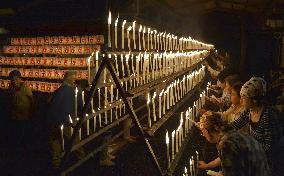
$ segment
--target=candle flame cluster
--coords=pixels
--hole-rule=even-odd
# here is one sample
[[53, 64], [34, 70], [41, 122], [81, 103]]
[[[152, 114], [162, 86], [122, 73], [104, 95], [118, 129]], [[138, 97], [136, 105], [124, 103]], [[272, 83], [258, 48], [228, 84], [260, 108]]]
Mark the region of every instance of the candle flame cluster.
[[[168, 152], [170, 149], [168, 148], [172, 147], [171, 148], [171, 155], [170, 152], [167, 153], [167, 158], [171, 158], [170, 159], [168, 163], [169, 165], [171, 161], [175, 159], [175, 155], [178, 153], [180, 148], [183, 144], [183, 142], [188, 135], [192, 127], [192, 126], [197, 125], [196, 121], [198, 114], [197, 115], [197, 110], [202, 108], [204, 106], [205, 102], [205, 96], [208, 95], [206, 92], [207, 87], [212, 83], [208, 82], [206, 87], [200, 94], [200, 95], [198, 99], [194, 101], [193, 106], [194, 107], [189, 107], [183, 112], [181, 112], [180, 117], [180, 121], [179, 125], [176, 129], [172, 131], [172, 137], [170, 141], [166, 141], [167, 150]], [[190, 171], [191, 175], [196, 175], [197, 173], [197, 165], [199, 158], [199, 154], [197, 150], [195, 153], [196, 157], [196, 160], [194, 160], [193, 156], [190, 160]], [[185, 173], [187, 173], [187, 168], [185, 168]], [[168, 131], [166, 134], [166, 139], [168, 135]], [[195, 161], [197, 161], [196, 163], [195, 165]]]
[[[214, 45], [205, 43], [197, 40], [190, 37], [184, 37], [175, 35], [169, 32], [163, 31], [159, 31], [153, 27], [147, 26], [139, 23], [136, 26], [136, 21], [134, 21], [127, 23], [126, 20], [122, 20], [121, 27], [121, 49], [124, 50], [124, 40], [125, 38], [124, 33], [125, 25], [127, 29], [128, 47], [129, 50], [136, 50], [140, 51], [143, 50], [152, 50], [179, 51], [193, 49], [205, 49], [209, 50], [214, 49]], [[113, 28], [111, 23], [112, 19], [112, 14], [110, 10], [107, 20], [108, 26], [108, 46], [112, 49], [111, 40], [112, 28]], [[120, 20], [119, 19], [119, 14], [114, 23], [115, 31], [115, 44], [113, 48], [118, 49], [117, 41], [118, 35], [117, 27]], [[133, 28], [132, 38], [130, 44], [130, 36], [129, 31]], [[137, 41], [138, 43], [138, 49], [136, 46]], [[147, 27], [147, 35], [145, 35], [146, 31]], [[138, 41], [137, 40], [136, 35], [138, 35]], [[142, 42], [141, 39], [141, 32], [142, 34]], [[139, 26], [138, 30], [135, 29]], [[146, 45], [147, 42], [147, 46]]]

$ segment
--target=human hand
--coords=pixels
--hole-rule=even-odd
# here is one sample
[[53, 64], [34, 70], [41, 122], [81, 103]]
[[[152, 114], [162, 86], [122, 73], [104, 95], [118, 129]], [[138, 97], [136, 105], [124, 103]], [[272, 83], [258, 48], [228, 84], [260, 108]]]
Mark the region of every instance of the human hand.
[[198, 166], [198, 168], [203, 170], [208, 169], [208, 164], [204, 161], [199, 161]]

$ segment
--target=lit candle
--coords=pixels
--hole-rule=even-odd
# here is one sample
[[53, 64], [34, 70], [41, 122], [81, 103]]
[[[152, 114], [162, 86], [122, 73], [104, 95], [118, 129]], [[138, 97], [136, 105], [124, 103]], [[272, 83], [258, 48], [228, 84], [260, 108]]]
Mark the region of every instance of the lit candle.
[[[101, 112], [99, 112], [99, 126], [101, 127], [102, 126], [101, 119]], [[98, 111], [100, 111], [100, 108], [98, 108]]]
[[99, 56], [99, 51], [96, 51], [96, 67], [95, 65], [96, 69], [96, 73], [98, 71], [99, 63], [98, 64]]
[[154, 94], [152, 98], [153, 112], [154, 122], [156, 122], [156, 115], [155, 104], [156, 92], [154, 92]]
[[148, 51], [150, 48], [149, 46], [150, 42], [149, 44], [150, 40], [149, 42], [150, 38], [150, 28], [148, 28], [147, 43], [148, 41], [147, 45]]
[[163, 94], [164, 90], [164, 88], [159, 95], [159, 118], [161, 118], [162, 110], [162, 105], [161, 98]]
[[124, 49], [124, 27], [126, 23], [126, 20], [124, 20], [122, 24], [122, 49]]
[[117, 42], [117, 23], [118, 25], [119, 14], [115, 22], [115, 48], [117, 48], [118, 47]]
[[146, 29], [144, 25], [142, 37], [143, 41], [143, 50], [147, 49], [145, 47], [145, 35]]
[[192, 157], [192, 164], [193, 172], [194, 176], [196, 176], [195, 162], [193, 156]]
[[151, 101], [150, 98], [150, 94], [148, 93], [147, 107], [148, 111], [148, 125], [150, 129], [151, 125], [151, 118], [150, 105], [149, 105]]
[[112, 104], [111, 103], [109, 104], [110, 108], [110, 121], [112, 124], [113, 120], [112, 108]]
[[156, 47], [157, 44], [157, 40], [156, 42], [157, 38], [157, 32], [158, 31], [154, 30], [154, 49], [157, 49], [157, 45]]
[[90, 85], [91, 81], [91, 77], [90, 64], [91, 59], [94, 53], [92, 53], [92, 55], [87, 58], [88, 70], [88, 82]]
[[142, 26], [141, 24], [139, 28], [138, 39], [138, 47], [140, 51], [141, 49], [141, 45], [140, 34], [142, 31]]
[[[73, 122], [71, 115], [69, 113], [69, 121], [72, 126]], [[71, 137], [73, 134], [73, 128], [74, 127], [70, 126], [70, 131]]]
[[127, 30], [128, 46], [128, 49], [131, 50], [131, 47], [130, 38], [129, 34], [132, 28], [132, 26], [129, 26]]
[[101, 103], [100, 92], [100, 88], [98, 88], [98, 107], [100, 108], [101, 107]]
[[153, 31], [151, 29], [150, 36], [151, 49], [153, 49], [153, 42], [152, 37]]
[[77, 117], [77, 103], [78, 99], [77, 96], [78, 92], [78, 88], [76, 86], [75, 91], [75, 117]]
[[107, 125], [108, 124], [107, 113], [107, 108], [106, 110], [107, 106], [104, 106], [104, 112], [105, 116], [104, 114], [105, 120], [105, 124]]
[[160, 44], [160, 40], [159, 42], [160, 38], [160, 32], [157, 36], [157, 49], [160, 50], [160, 45], [159, 47]]
[[192, 161], [190, 157], [190, 172], [191, 176], [193, 176], [193, 170]]
[[[199, 159], [199, 155], [198, 151], [196, 151], [196, 155], [197, 161], [196, 162], [198, 167]], [[198, 170], [199, 170], [197, 166], [197, 176], [198, 174]]]
[[[89, 120], [88, 118], [86, 124], [87, 128], [87, 135], [91, 134], [90, 133], [89, 128]], [[87, 119], [88, 117], [88, 115], [89, 114], [84, 115], [86, 116]]]
[[172, 139], [171, 142], [172, 140], [172, 145], [171, 149], [172, 153], [172, 161], [174, 159], [175, 153], [175, 131], [176, 130], [172, 131], [171, 135]]
[[136, 45], [135, 36], [135, 25], [136, 21], [134, 21], [133, 24], [133, 39], [134, 45], [134, 49], [136, 49]]
[[164, 92], [163, 101], [163, 116], [165, 114], [166, 102], [166, 97], [167, 91]]
[[176, 131], [176, 137], [175, 135], [176, 142], [175, 146], [176, 144], [176, 154], [179, 150], [179, 133], [180, 133], [179, 129], [180, 131], [179, 127]]
[[119, 99], [120, 103], [119, 105], [120, 113], [120, 117], [122, 114], [122, 99]]
[[83, 107], [85, 104], [85, 98], [84, 91], [82, 91], [82, 99]]
[[111, 45], [111, 26], [110, 28], [111, 24], [111, 13], [109, 10], [108, 23], [108, 46], [110, 49]]
[[184, 171], [185, 176], [188, 176], [187, 169], [185, 166]]
[[62, 147], [62, 151], [64, 151], [64, 137], [63, 132], [64, 126], [62, 124], [60, 128], [61, 130], [61, 137]]
[[168, 168], [170, 168], [170, 158], [169, 145], [169, 138], [168, 131], [166, 131], [166, 139], [167, 153], [167, 160]]
[[93, 122], [94, 129], [93, 130], [95, 133], [96, 129], [96, 122], [97, 124], [96, 119], [96, 115], [94, 115]]

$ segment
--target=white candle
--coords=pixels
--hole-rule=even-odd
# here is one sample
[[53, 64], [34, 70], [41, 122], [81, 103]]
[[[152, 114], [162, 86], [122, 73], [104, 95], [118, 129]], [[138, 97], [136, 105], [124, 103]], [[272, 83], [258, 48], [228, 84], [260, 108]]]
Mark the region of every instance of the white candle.
[[120, 110], [120, 117], [122, 114], [122, 99], [119, 100], [120, 102], [119, 106]]
[[149, 105], [151, 101], [150, 98], [150, 94], [148, 93], [147, 107], [148, 113], [148, 125], [150, 129], [151, 125], [151, 118], [150, 105]]
[[[72, 126], [73, 122], [72, 118], [69, 113], [69, 120]], [[73, 128], [74, 127], [70, 126], [70, 131], [71, 137], [73, 134]]]
[[124, 49], [124, 27], [126, 23], [126, 20], [124, 20], [122, 24], [122, 49]]
[[108, 99], [108, 95], [107, 86], [103, 87], [105, 88], [105, 97], [104, 106], [106, 106], [108, 101], [107, 97]]
[[138, 49], [141, 50], [141, 43], [140, 34], [142, 31], [142, 26], [141, 24], [139, 28], [138, 39]]
[[151, 47], [151, 51], [153, 48], [153, 42], [152, 37], [153, 31], [151, 31], [150, 34], [150, 40], [151, 46], [150, 44]]
[[97, 73], [99, 65], [98, 61], [99, 59], [99, 51], [96, 51], [96, 66], [95, 64], [96, 69], [96, 73]]
[[64, 136], [63, 132], [64, 126], [62, 124], [60, 128], [61, 130], [61, 139], [62, 145], [61, 143], [62, 147], [62, 151], [64, 151]]
[[142, 38], [143, 40], [143, 50], [147, 49], [145, 47], [145, 35], [146, 29], [144, 25]]
[[97, 124], [96, 119], [96, 115], [94, 115], [93, 123], [94, 129], [93, 130], [95, 133], [96, 129], [96, 122]]
[[[101, 127], [102, 126], [101, 119], [101, 112], [99, 112], [99, 126]], [[100, 108], [98, 108], [98, 111], [100, 111]]]
[[169, 138], [168, 131], [166, 131], [166, 140], [167, 154], [167, 159], [168, 169], [170, 166], [170, 158], [169, 145]]
[[153, 112], [154, 122], [156, 122], [156, 115], [155, 104], [156, 92], [154, 92], [154, 94], [152, 98]]
[[[89, 119], [87, 119], [86, 124], [87, 128], [87, 135], [91, 134], [90, 133], [89, 128], [90, 125], [89, 124]], [[88, 115], [89, 114], [84, 115], [87, 117], [85, 118], [88, 118]]]
[[192, 161], [190, 157], [190, 172], [191, 176], [193, 176], [193, 170]]
[[136, 21], [134, 21], [133, 24], [133, 39], [134, 45], [134, 49], [136, 49], [136, 45], [135, 36], [135, 25]]
[[[80, 127], [78, 134], [79, 132], [79, 139], [81, 142], [81, 129]], [[76, 118], [77, 121], [79, 121], [79, 118]]]
[[176, 130], [172, 131], [171, 135], [172, 137], [172, 141], [171, 139], [172, 145], [171, 149], [172, 153], [172, 161], [174, 159], [175, 153], [175, 131]]
[[184, 171], [185, 176], [188, 176], [187, 169], [185, 166]]
[[148, 41], [147, 45], [148, 51], [150, 48], [149, 46], [150, 42], [149, 44], [150, 40], [149, 42], [150, 38], [150, 28], [148, 28], [147, 43]]
[[109, 105], [111, 109], [110, 110], [110, 121], [112, 124], [113, 120], [112, 107], [112, 106], [111, 102]]
[[77, 103], [78, 100], [77, 96], [78, 92], [78, 88], [76, 86], [75, 91], [75, 117], [77, 117], [77, 105], [78, 101]]
[[179, 127], [176, 131], [176, 137], [175, 135], [176, 142], [175, 146], [176, 144], [176, 154], [179, 150], [179, 133], [180, 133], [179, 129], [180, 131]]
[[162, 105], [161, 98], [163, 94], [164, 90], [164, 88], [159, 95], [159, 118], [161, 118], [162, 110]]
[[82, 99], [83, 107], [85, 104], [85, 98], [84, 91], [82, 91]]
[[131, 50], [130, 36], [129, 34], [132, 28], [132, 26], [129, 26], [127, 30], [128, 46], [128, 49]]
[[192, 164], [193, 172], [194, 176], [196, 176], [195, 162], [193, 156], [192, 157]]
[[104, 112], [105, 116], [104, 114], [105, 120], [105, 124], [107, 125], [108, 124], [107, 113], [107, 108], [106, 110], [107, 106], [104, 106]]
[[165, 114], [166, 102], [165, 104], [166, 100], [166, 97], [167, 91], [164, 92], [163, 101], [163, 115]]
[[198, 172], [199, 168], [198, 170], [199, 159], [199, 155], [198, 151], [196, 151], [196, 155], [197, 161], [196, 160], [197, 166], [197, 174], [198, 176]]
[[111, 45], [111, 13], [109, 10], [108, 23], [108, 46], [110, 49]]
[[98, 88], [98, 106], [100, 109], [101, 105], [100, 92], [100, 88]]
[[[87, 58], [88, 70], [88, 83], [91, 84], [91, 74], [90, 67], [90, 63], [92, 56], [90, 56]], [[93, 53], [92, 54], [93, 56]]]
[[118, 16], [115, 22], [115, 48], [117, 48], [118, 47], [117, 42], [117, 27], [119, 16]]
[[157, 49], [157, 45], [156, 47], [157, 44], [157, 40], [156, 42], [157, 38], [157, 32], [158, 31], [154, 30], [154, 49]]

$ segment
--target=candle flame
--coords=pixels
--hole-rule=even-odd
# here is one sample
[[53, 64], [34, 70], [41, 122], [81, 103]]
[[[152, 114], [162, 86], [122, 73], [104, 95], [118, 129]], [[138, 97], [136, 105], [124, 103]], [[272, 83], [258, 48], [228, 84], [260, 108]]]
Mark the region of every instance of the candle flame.
[[127, 29], [127, 31], [130, 31], [132, 28], [132, 26], [129, 26]]
[[156, 97], [156, 92], [154, 92], [153, 97], [154, 100]]
[[63, 130], [64, 126], [62, 124], [60, 128], [62, 129], [60, 130]]
[[146, 30], [146, 27], [144, 25], [143, 32], [144, 34]]
[[72, 125], [73, 122], [72, 118], [69, 113], [69, 120]]
[[159, 94], [160, 98], [164, 92], [164, 89], [162, 89], [161, 93]]
[[151, 100], [150, 99], [150, 94], [148, 92], [148, 99], [147, 104], [150, 104]]
[[173, 139], [175, 136], [175, 131], [176, 130], [172, 131], [171, 135]]
[[185, 174], [187, 174], [187, 168], [185, 166]]
[[135, 30], [135, 25], [136, 21], [133, 21], [133, 30]]
[[75, 94], [77, 97], [78, 90], [77, 86], [75, 89]]
[[111, 11], [109, 11], [108, 22], [108, 24], [111, 24]]
[[99, 51], [96, 51], [96, 60], [99, 60]]
[[166, 131], [166, 144], [169, 144], [169, 140], [168, 131]]
[[115, 21], [115, 26], [117, 26], [118, 21], [119, 17], [120, 16], [118, 16]]
[[140, 25], [139, 30], [140, 33], [142, 30], [142, 25]]

